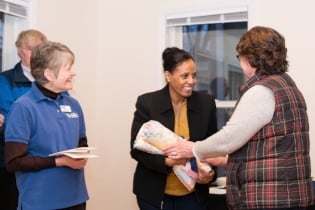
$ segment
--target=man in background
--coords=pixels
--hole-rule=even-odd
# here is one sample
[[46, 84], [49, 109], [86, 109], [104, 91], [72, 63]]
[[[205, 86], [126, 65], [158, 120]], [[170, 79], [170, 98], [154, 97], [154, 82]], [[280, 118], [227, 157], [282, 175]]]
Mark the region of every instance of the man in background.
[[32, 81], [34, 81], [30, 71], [30, 63], [31, 51], [42, 42], [47, 40], [46, 36], [41, 32], [37, 30], [32, 29], [23, 31], [19, 34], [17, 39], [15, 43], [20, 61], [13, 67], [15, 68], [0, 73], [0, 117], [2, 120], [0, 118], [0, 187], [0, 209], [11, 210], [16, 210], [18, 201], [18, 192], [15, 179], [15, 174], [7, 172], [4, 162], [4, 134], [5, 120], [11, 106], [14, 102], [16, 100], [27, 91], [30, 89]]

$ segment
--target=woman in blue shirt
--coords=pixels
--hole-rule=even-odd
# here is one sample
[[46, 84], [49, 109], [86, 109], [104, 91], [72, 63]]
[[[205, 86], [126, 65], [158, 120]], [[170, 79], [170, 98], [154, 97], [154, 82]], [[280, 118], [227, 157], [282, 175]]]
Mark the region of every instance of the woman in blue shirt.
[[76, 73], [73, 67], [74, 59], [74, 55], [70, 49], [62, 44], [48, 41], [42, 43], [32, 51], [31, 62], [31, 73], [35, 80], [29, 92], [18, 99], [13, 105], [8, 115], [7, 124], [5, 130], [5, 160], [8, 170], [16, 173], [17, 184], [20, 195], [19, 200], [18, 210], [49, 210], [54, 209], [85, 210], [88, 197], [89, 199], [84, 174], [84, 167], [87, 163], [87, 159], [73, 159], [65, 156], [53, 157], [49, 157], [49, 154], [60, 151], [74, 148], [80, 146], [87, 146], [87, 142], [84, 118], [82, 110], [79, 103], [66, 92], [72, 89], [72, 80]]

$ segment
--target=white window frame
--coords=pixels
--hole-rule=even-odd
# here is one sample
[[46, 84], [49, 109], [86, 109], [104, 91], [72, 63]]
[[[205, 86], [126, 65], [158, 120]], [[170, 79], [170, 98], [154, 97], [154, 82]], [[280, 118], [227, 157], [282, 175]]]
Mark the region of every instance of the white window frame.
[[[222, 15], [226, 14], [243, 12], [247, 12], [247, 17], [248, 29], [252, 26], [253, 15], [254, 1], [252, 0], [234, 0], [233, 2], [226, 0], [221, 0], [223, 1], [213, 2], [214, 1], [209, 2], [209, 5], [202, 5], [201, 9], [199, 5], [194, 6], [195, 8], [190, 7], [190, 8], [185, 7], [181, 8], [168, 8], [164, 10], [161, 16], [160, 21], [160, 31], [161, 31], [159, 39], [160, 39], [159, 44], [160, 42], [159, 55], [169, 45], [175, 44], [175, 42], [171, 43], [167, 43], [167, 36], [171, 36], [171, 33], [167, 34], [167, 28], [171, 19], [181, 21], [183, 25], [203, 23], [203, 17], [215, 15]], [[236, 101], [216, 101], [217, 108], [234, 108]], [[165, 82], [163, 74], [161, 74], [159, 68], [159, 75], [158, 75], [160, 87], [164, 86]], [[160, 66], [163, 64], [160, 60]], [[209, 23], [208, 19], [205, 23]], [[180, 46], [178, 42], [176, 46]]]
[[17, 37], [19, 33], [23, 30], [30, 28], [33, 21], [33, 16], [30, 15], [34, 14], [33, 9], [35, 4], [34, 0], [0, 0], [0, 11], [4, 13], [3, 43], [2, 50], [2, 71], [10, 69], [20, 60], [17, 54], [15, 43]]

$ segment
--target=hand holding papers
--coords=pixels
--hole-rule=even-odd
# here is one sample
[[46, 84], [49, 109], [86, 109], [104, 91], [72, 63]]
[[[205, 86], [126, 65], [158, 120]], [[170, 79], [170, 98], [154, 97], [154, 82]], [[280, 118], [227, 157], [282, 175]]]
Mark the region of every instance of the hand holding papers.
[[71, 149], [58, 152], [50, 154], [49, 156], [60, 156], [64, 155], [75, 159], [84, 158], [94, 158], [99, 157], [99, 156], [95, 154], [91, 154], [93, 153], [91, 152], [97, 148], [91, 147], [79, 147], [77, 148]]

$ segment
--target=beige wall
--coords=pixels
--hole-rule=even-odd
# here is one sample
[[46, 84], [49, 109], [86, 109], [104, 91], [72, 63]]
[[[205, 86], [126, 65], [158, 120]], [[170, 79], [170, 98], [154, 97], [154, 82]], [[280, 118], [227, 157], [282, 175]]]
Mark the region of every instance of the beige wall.
[[[130, 127], [137, 95], [161, 87], [161, 51], [164, 47], [163, 17], [170, 12], [186, 11], [198, 9], [212, 9], [223, 2], [228, 6], [235, 4], [236, 0], [224, 1], [194, 0], [162, 0], [158, 1], [138, 0], [134, 1], [74, 0], [35, 0], [36, 4], [33, 26], [46, 33], [49, 39], [65, 43], [75, 52], [77, 75], [72, 95], [79, 99], [84, 110], [87, 124], [87, 130], [90, 146], [96, 146], [101, 157], [89, 160], [86, 172], [90, 195], [88, 210], [100, 210], [104, 209], [117, 210], [127, 209], [132, 210], [137, 210], [134, 196], [132, 192], [132, 179], [135, 163], [129, 156], [129, 141]], [[312, 0], [297, 1], [277, 0], [279, 1], [267, 0], [262, 1], [256, 0], [242, 1], [249, 2], [250, 25], [258, 24], [275, 27], [286, 37], [291, 70], [290, 72], [303, 92], [308, 103], [311, 132], [311, 137], [314, 137], [315, 119], [315, 94], [312, 94], [314, 76], [313, 65], [315, 44], [312, 40], [315, 35], [315, 30], [311, 22], [314, 17], [313, 13], [314, 4]], [[312, 143], [312, 151], [315, 151]], [[311, 155], [315, 158], [315, 154]]]

